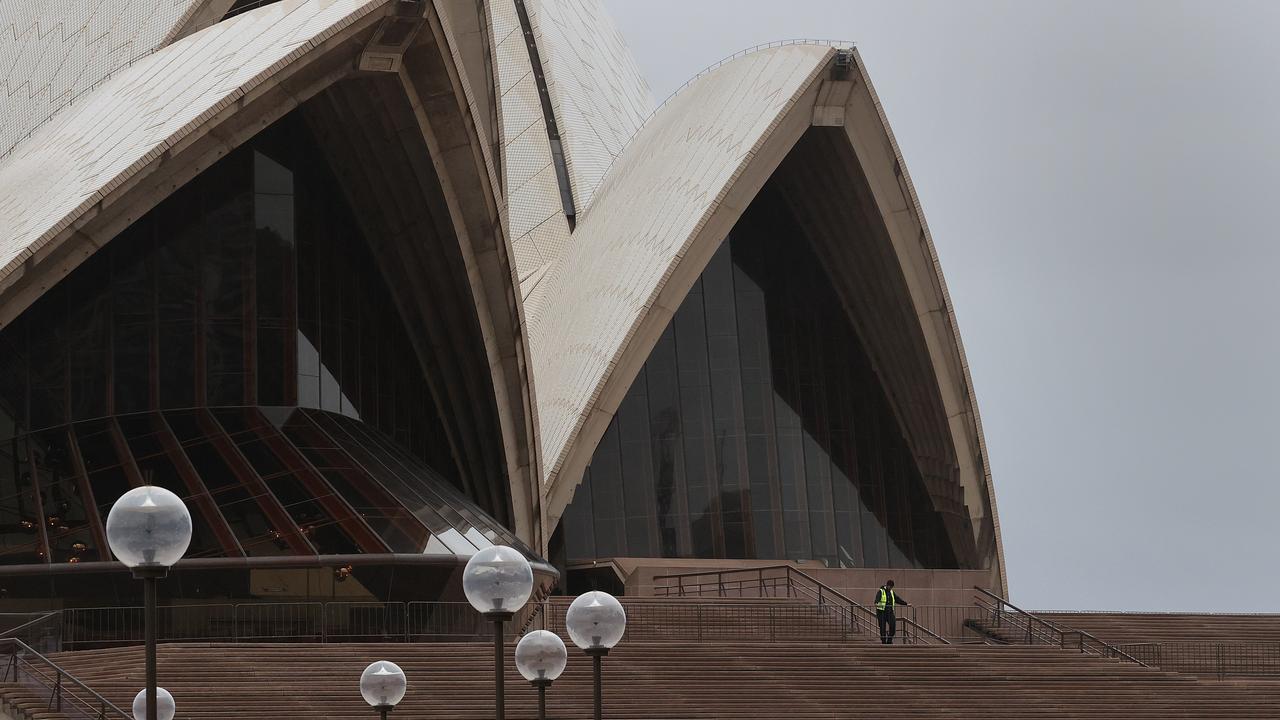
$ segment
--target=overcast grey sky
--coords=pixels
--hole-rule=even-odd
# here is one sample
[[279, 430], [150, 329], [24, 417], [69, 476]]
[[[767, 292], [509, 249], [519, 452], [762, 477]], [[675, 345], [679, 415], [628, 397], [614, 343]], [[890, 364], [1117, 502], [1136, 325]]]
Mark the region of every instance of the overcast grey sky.
[[1013, 601], [1033, 608], [1280, 611], [1280, 329], [1275, 284], [1280, 248], [1275, 226], [1280, 165], [1280, 2], [855, 2], [851, 0], [605, 0], [660, 101], [702, 68], [742, 48], [770, 40], [809, 37], [856, 40], [906, 158], [944, 265], [970, 361], [993, 467]]

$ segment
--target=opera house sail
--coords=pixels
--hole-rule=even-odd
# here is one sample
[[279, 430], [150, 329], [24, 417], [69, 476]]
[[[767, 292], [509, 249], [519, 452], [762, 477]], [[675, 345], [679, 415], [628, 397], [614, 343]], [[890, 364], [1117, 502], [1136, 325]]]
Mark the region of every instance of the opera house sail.
[[136, 591], [104, 543], [105, 512], [129, 488], [154, 483], [179, 493], [192, 512], [196, 536], [167, 589], [176, 598], [416, 600], [453, 597], [465, 559], [491, 543], [513, 545], [533, 560], [543, 594], [580, 566], [623, 557], [714, 562], [807, 561], [829, 568], [921, 568], [983, 571], [994, 589], [1005, 585], [998, 517], [978, 411], [952, 305], [918, 200], [860, 54], [848, 43], [780, 42], [741, 53], [700, 74], [659, 107], [599, 0], [98, 0], [47, 2], [16, 0], [0, 16], [0, 333], [0, 602], [56, 598], [68, 604], [112, 603]]

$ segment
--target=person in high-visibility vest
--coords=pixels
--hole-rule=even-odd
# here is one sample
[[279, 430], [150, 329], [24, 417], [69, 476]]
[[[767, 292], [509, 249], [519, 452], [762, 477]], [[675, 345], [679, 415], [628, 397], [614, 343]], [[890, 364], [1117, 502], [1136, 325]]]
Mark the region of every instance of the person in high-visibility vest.
[[877, 590], [875, 600], [876, 612], [882, 644], [892, 644], [896, 631], [895, 605], [910, 605], [902, 597], [894, 592], [894, 580], [889, 580]]

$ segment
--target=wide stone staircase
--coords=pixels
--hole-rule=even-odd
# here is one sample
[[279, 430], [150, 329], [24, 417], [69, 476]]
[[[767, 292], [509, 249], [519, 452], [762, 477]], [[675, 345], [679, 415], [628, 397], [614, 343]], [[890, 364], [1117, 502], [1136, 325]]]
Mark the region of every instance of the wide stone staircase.
[[[605, 716], [611, 718], [787, 718], [791, 720], [890, 716], [958, 720], [1004, 718], [1275, 718], [1280, 715], [1280, 682], [1209, 681], [1047, 647], [953, 646], [882, 646], [868, 643], [766, 642], [680, 643], [626, 639], [605, 661]], [[409, 693], [394, 714], [395, 718], [492, 718], [492, 647], [482, 643], [385, 644], [170, 644], [159, 648], [160, 683], [177, 697], [180, 720], [259, 718], [319, 719], [372, 717], [356, 690], [360, 671], [375, 658], [398, 662], [409, 677]], [[144, 680], [140, 647], [57, 653], [50, 658], [121, 707], [126, 707]], [[548, 695], [549, 717], [566, 719], [591, 717], [590, 662], [574, 651], [567, 672]], [[535, 693], [507, 661], [508, 718], [535, 718]]]
[[[630, 719], [786, 718], [790, 720], [874, 717], [995, 720], [1022, 718], [1280, 718], [1280, 658], [1259, 665], [1266, 673], [1211, 673], [1168, 663], [1170, 656], [1137, 652], [1146, 646], [1111, 645], [1087, 631], [1067, 628], [1076, 616], [1028, 614], [989, 594], [977, 598], [975, 618], [987, 643], [953, 644], [927, 630], [905, 638], [910, 644], [883, 646], [865, 619], [866, 613], [826, 590], [816, 596], [792, 587], [774, 597], [711, 597], [621, 598], [628, 612], [627, 636], [605, 660], [605, 718]], [[161, 642], [158, 680], [178, 698], [178, 719], [283, 718], [306, 720], [374, 717], [357, 690], [358, 674], [374, 659], [397, 661], [409, 675], [409, 693], [392, 718], [493, 718], [493, 649], [483, 634], [441, 642], [417, 642], [434, 634], [397, 631], [396, 642], [347, 642], [352, 635], [316, 634], [313, 642]], [[10, 717], [46, 720], [85, 720], [103, 711], [102, 720], [127, 720], [132, 699], [143, 684], [143, 653], [136, 640], [122, 639], [116, 647], [40, 653], [23, 645], [21, 685], [4, 675], [0, 701]], [[549, 717], [564, 720], [592, 717], [591, 664], [571, 646], [569, 669], [548, 693]], [[512, 657], [514, 636], [506, 649], [507, 718], [518, 720], [536, 717], [536, 692], [517, 674]], [[522, 629], [546, 628], [568, 637], [562, 624], [569, 598], [554, 598], [521, 619]], [[1214, 616], [1185, 616], [1178, 632], [1223, 632], [1226, 626]], [[27, 637], [44, 639], [57, 614], [28, 625]], [[62, 687], [63, 713], [54, 701], [54, 681]], [[1090, 613], [1085, 620], [1114, 622], [1108, 617]], [[1250, 626], [1232, 625], [1255, 633], [1259, 615]], [[31, 682], [42, 672], [43, 692]], [[343, 614], [325, 611], [317, 617], [332, 618]]]

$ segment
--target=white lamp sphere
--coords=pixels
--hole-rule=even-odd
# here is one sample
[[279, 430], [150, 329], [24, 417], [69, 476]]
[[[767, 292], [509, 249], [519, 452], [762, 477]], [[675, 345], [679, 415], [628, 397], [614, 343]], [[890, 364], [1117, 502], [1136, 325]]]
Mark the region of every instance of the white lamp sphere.
[[364, 670], [360, 679], [360, 691], [365, 701], [373, 707], [386, 706], [394, 706], [402, 700], [407, 690], [407, 679], [400, 667], [394, 663], [387, 661], [375, 661]]
[[527, 603], [533, 588], [533, 574], [531, 566], [522, 553], [508, 546], [496, 545], [479, 551], [469, 559], [463, 574], [463, 590], [468, 600], [475, 609], [483, 613], [496, 612], [515, 613]]
[[128, 567], [171, 567], [186, 553], [192, 536], [192, 520], [188, 509], [179, 497], [170, 491], [158, 486], [142, 486], [126, 492], [112, 507], [107, 518], [106, 531], [109, 546], [116, 557]]
[[565, 644], [559, 636], [552, 632], [544, 630], [535, 630], [522, 637], [515, 649], [515, 660], [518, 670], [525, 679], [531, 681], [540, 680], [555, 681], [563, 672], [567, 663], [567, 652]]
[[610, 594], [599, 591], [591, 591], [581, 595], [572, 602], [566, 614], [566, 627], [573, 642], [581, 649], [611, 649], [618, 643], [624, 634], [626, 623], [626, 613], [620, 602]]
[[[176, 712], [176, 704], [172, 695], [167, 690], [158, 687], [156, 691], [156, 702], [157, 720], [172, 720]], [[135, 696], [132, 706], [132, 712], [135, 720], [147, 720], [146, 695], [145, 688]]]

